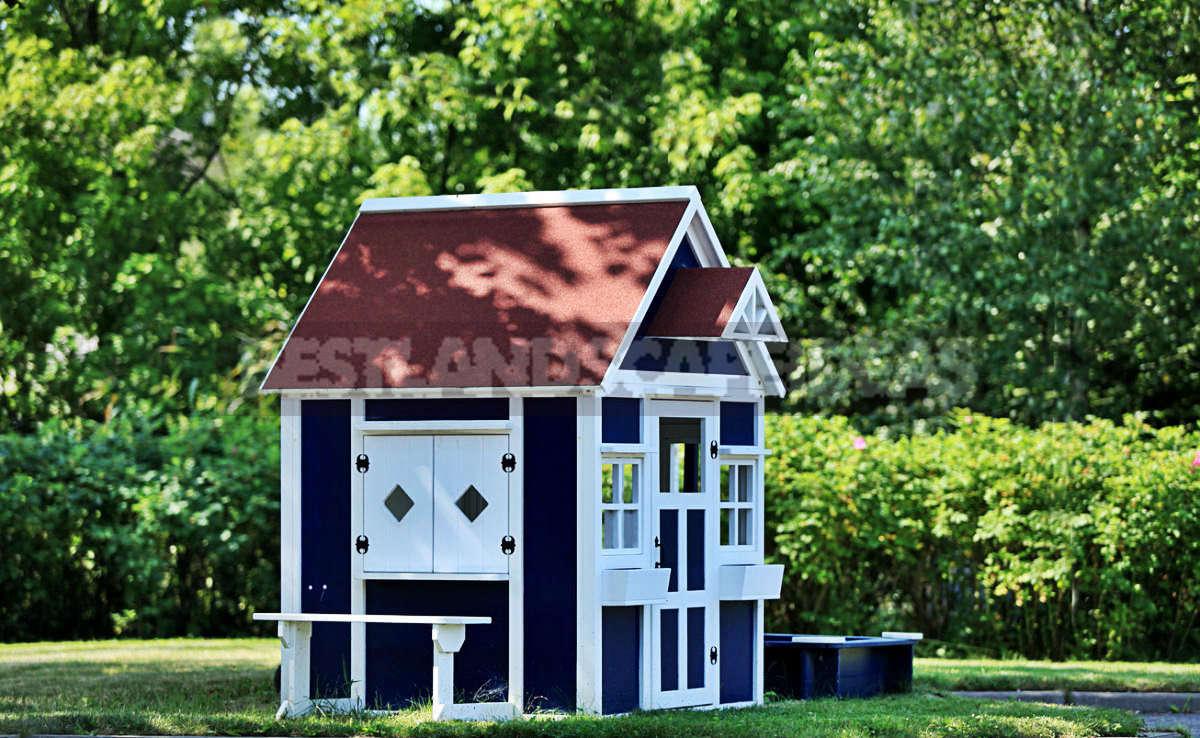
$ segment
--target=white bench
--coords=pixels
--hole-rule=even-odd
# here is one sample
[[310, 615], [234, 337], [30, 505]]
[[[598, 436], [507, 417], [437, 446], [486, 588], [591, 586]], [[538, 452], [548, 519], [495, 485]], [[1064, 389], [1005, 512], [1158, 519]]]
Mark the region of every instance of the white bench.
[[281, 644], [281, 703], [275, 718], [306, 714], [312, 707], [309, 682], [312, 623], [428, 624], [432, 626], [433, 655], [432, 683], [433, 687], [433, 720], [500, 720], [513, 718], [517, 712], [511, 703], [455, 703], [453, 685], [453, 659], [464, 643], [466, 625], [491, 624], [491, 617], [369, 615], [365, 614], [265, 613], [253, 613], [253, 619], [260, 621], [278, 621]]

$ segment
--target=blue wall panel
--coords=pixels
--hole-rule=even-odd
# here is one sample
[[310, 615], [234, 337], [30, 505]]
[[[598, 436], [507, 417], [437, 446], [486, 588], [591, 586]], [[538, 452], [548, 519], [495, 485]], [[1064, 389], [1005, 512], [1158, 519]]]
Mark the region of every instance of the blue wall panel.
[[686, 518], [687, 532], [687, 565], [688, 569], [686, 589], [690, 591], [699, 591], [705, 589], [705, 517], [706, 511], [701, 509], [688, 509]]
[[661, 680], [660, 687], [661, 691], [671, 691], [679, 689], [679, 609], [660, 609], [660, 650]]
[[641, 400], [637, 398], [602, 398], [602, 443], [641, 443]]
[[727, 601], [720, 604], [719, 668], [720, 672], [719, 701], [723, 703], [750, 701], [754, 699], [753, 688], [754, 630], [756, 602]]
[[[486, 625], [467, 625], [464, 646], [455, 657], [454, 678], [456, 698], [472, 701], [507, 701], [508, 643], [508, 582], [448, 581], [376, 581], [366, 582], [366, 611], [370, 614], [490, 616], [493, 623]], [[390, 625], [368, 624], [366, 628], [366, 704], [368, 708], [405, 707], [410, 701], [428, 699], [432, 693], [432, 654], [431, 625]]]
[[725, 445], [754, 445], [757, 422], [757, 403], [749, 402], [720, 402], [720, 444]]
[[569, 398], [528, 398], [523, 401], [524, 424], [524, 459], [519, 460], [518, 469], [524, 472], [524, 541], [517, 541], [518, 546], [524, 545], [525, 613], [524, 633], [525, 637], [524, 674], [525, 702], [527, 707], [574, 710], [576, 706], [576, 493], [577, 454], [576, 399]]
[[[349, 400], [303, 400], [301, 409], [301, 611], [311, 613], [350, 613], [350, 500], [351, 441]], [[311, 692], [314, 697], [349, 697], [350, 628], [348, 624], [314, 623], [311, 644]]]
[[629, 712], [638, 709], [640, 688], [641, 607], [604, 607], [602, 613], [602, 713], [609, 714]]
[[659, 562], [662, 568], [669, 569], [668, 591], [673, 592], [678, 591], [678, 569], [679, 511], [675, 509], [661, 509], [659, 513], [659, 541], [660, 545]]
[[509, 416], [509, 400], [505, 397], [498, 398], [433, 398], [411, 399], [367, 399], [364, 404], [364, 418], [369, 421], [490, 420], [507, 420]]
[[687, 685], [690, 690], [705, 687], [705, 662], [708, 657], [705, 648], [705, 607], [692, 607], [687, 609]]

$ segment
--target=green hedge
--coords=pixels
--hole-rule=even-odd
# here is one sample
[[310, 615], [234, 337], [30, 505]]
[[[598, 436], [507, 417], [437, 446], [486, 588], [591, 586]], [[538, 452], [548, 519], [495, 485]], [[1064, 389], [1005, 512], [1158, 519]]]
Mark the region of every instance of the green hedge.
[[[1200, 433], [1102, 421], [1028, 428], [959, 413], [947, 433], [865, 439], [865, 448], [855, 448], [856, 432], [848, 420], [775, 415], [768, 419], [767, 509], [768, 557], [787, 566], [783, 597], [768, 604], [768, 628], [789, 632], [876, 633], [884, 629], [920, 630], [948, 653], [1016, 654], [1051, 658], [1194, 659], [1200, 656], [1200, 470], [1193, 469]], [[249, 624], [248, 610], [278, 602], [278, 419], [248, 414], [175, 420], [149, 429], [118, 419], [108, 424], [50, 423], [34, 436], [0, 435], [0, 614], [0, 641], [128, 636], [227, 635], [266, 631]]]
[[855, 445], [857, 434], [848, 420], [775, 415], [768, 420], [767, 506], [768, 558], [787, 566], [782, 599], [768, 604], [769, 628], [794, 632], [878, 633], [881, 629], [922, 631], [946, 652], [965, 651], [1053, 658], [1194, 659], [1200, 656], [1200, 478], [1196, 462], [1200, 435], [1177, 428], [1153, 429], [1129, 418], [1122, 426], [1101, 419], [1084, 424], [1047, 424], [1034, 429], [960, 412], [951, 431], [886, 439], [875, 437]]
[[278, 419], [230, 415], [223, 418], [181, 419], [149, 429], [119, 419], [105, 425], [90, 423], [48, 423], [34, 436], [0, 435], [0, 578], [0, 641], [138, 636], [246, 634], [263, 630], [251, 627], [247, 609], [278, 603]]

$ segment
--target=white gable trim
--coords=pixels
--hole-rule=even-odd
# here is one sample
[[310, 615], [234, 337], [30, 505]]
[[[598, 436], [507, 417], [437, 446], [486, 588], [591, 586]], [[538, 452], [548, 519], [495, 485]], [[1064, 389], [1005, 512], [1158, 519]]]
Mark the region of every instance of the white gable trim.
[[[728, 322], [722, 333], [722, 338], [730, 340], [765, 341], [781, 342], [788, 340], [762, 278], [757, 269], [755, 269], [743, 290]], [[745, 331], [738, 327], [745, 325]]]
[[265, 389], [266, 380], [272, 373], [284, 350], [290, 341], [294, 332], [298, 326], [309, 306], [315, 297], [320, 286], [323, 282], [345, 245], [358, 220], [358, 215], [356, 215], [329, 263], [314, 287], [300, 314], [293, 323], [286, 337], [259, 386], [259, 394], [266, 394], [278, 393], [282, 390], [270, 389]]
[[633, 341], [654, 297], [658, 290], [685, 236], [689, 231], [689, 226], [700, 204], [697, 191], [695, 198], [690, 201], [681, 218], [641, 300], [638, 308], [626, 331], [600, 384], [607, 391], [610, 387], [609, 378], [618, 371]]
[[[656, 382], [673, 383], [700, 388], [735, 389], [761, 389], [774, 395], [783, 397], [785, 393], [783, 382], [762, 340], [747, 341], [734, 340], [740, 357], [750, 373], [749, 377], [734, 375], [709, 375], [686, 373], [655, 373], [621, 369], [629, 348], [648, 312], [650, 304], [662, 283], [669, 265], [673, 260], [682, 242], [682, 231], [687, 233], [701, 267], [730, 267], [729, 262], [695, 188], [690, 188], [695, 193], [667, 250], [662, 258], [638, 309], [600, 385], [606, 394], [618, 387], [642, 385]], [[767, 295], [767, 304], [773, 318], [777, 321], [778, 317]], [[755, 269], [754, 274], [766, 295], [761, 277]], [[746, 289], [738, 305], [745, 299]]]
[[693, 186], [658, 187], [552, 191], [408, 197], [370, 198], [365, 200], [360, 207], [359, 213], [373, 213], [411, 211], [434, 211], [464, 209], [487, 209], [566, 205], [582, 205], [671, 201], [699, 202], [698, 190]]

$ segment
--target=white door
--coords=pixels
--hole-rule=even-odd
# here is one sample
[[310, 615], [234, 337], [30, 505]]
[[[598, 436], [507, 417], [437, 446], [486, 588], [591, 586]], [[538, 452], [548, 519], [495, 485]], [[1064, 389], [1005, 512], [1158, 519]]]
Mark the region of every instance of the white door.
[[432, 572], [434, 557], [434, 507], [433, 500], [434, 478], [434, 439], [430, 436], [389, 436], [369, 435], [364, 437], [363, 448], [370, 461], [369, 472], [363, 475], [363, 532], [370, 543], [363, 559], [364, 572]]
[[717, 662], [716, 582], [712, 553], [715, 549], [715, 488], [718, 470], [709, 450], [710, 441], [715, 440], [711, 403], [664, 402], [650, 408], [659, 415], [658, 463], [653, 505], [653, 521], [658, 563], [672, 570], [665, 603], [653, 606], [651, 615], [652, 685], [653, 709], [713, 704], [716, 696]]
[[509, 532], [509, 475], [501, 467], [502, 458], [508, 451], [507, 435], [475, 436], [436, 436], [434, 448], [435, 469], [434, 482], [435, 513], [434, 522], [434, 571], [440, 573], [508, 573], [508, 557], [501, 549], [502, 540]]

